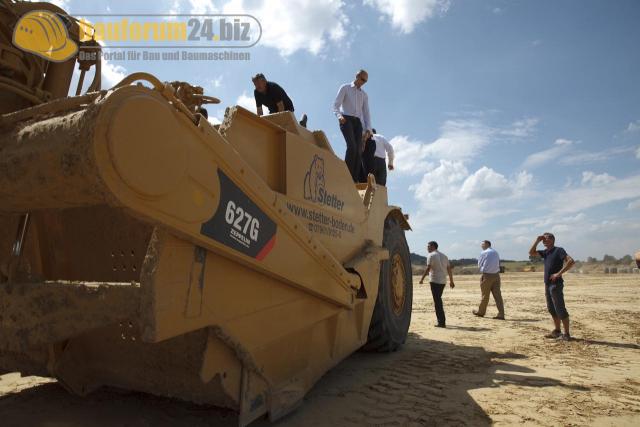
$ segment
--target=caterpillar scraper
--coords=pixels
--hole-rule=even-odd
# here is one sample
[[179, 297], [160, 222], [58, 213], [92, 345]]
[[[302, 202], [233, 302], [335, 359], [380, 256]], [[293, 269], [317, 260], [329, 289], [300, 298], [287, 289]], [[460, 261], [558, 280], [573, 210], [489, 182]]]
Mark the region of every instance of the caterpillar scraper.
[[[219, 102], [198, 87], [182, 82], [165, 83], [145, 73], [134, 73], [109, 90], [100, 90], [100, 58], [52, 60], [16, 47], [11, 38], [25, 15], [36, 10], [64, 27], [80, 52], [99, 50], [97, 43], [78, 39], [78, 23], [57, 7], [46, 3], [19, 3], [0, 1], [0, 371], [54, 377], [69, 391], [82, 396], [105, 385], [235, 410], [241, 426], [267, 415], [272, 421], [293, 410], [322, 375], [356, 350], [394, 351], [405, 341], [411, 316], [412, 286], [409, 250], [403, 233], [410, 227], [400, 208], [387, 205], [387, 190], [369, 177], [367, 184], [354, 184], [343, 161], [337, 157], [323, 132], [303, 129], [289, 112], [260, 117], [238, 106], [227, 108], [223, 123], [213, 127], [198, 111], [202, 104]], [[76, 96], [67, 97], [75, 64], [81, 71]], [[86, 70], [97, 69], [86, 93], [80, 94]]]

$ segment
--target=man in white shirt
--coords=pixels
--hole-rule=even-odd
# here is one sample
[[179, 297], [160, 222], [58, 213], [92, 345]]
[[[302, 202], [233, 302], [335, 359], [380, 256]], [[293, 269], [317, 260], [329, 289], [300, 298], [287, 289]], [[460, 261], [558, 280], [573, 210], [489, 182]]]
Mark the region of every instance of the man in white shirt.
[[473, 310], [473, 314], [479, 317], [484, 317], [489, 300], [490, 293], [492, 294], [498, 310], [498, 315], [494, 319], [504, 320], [504, 306], [500, 288], [501, 284], [500, 277], [500, 260], [499, 255], [491, 246], [491, 241], [485, 240], [480, 244], [483, 250], [478, 259], [478, 267], [481, 273], [481, 279], [480, 283], [481, 293], [481, 302], [477, 311]]
[[[361, 87], [368, 81], [368, 73], [364, 70], [360, 70], [356, 75], [356, 79], [350, 83], [344, 84], [340, 87], [333, 105], [333, 111], [339, 121], [341, 131], [345, 139], [346, 146], [345, 161], [354, 181], [359, 182], [361, 178], [362, 166], [362, 154], [363, 141], [367, 139], [371, 132], [371, 122], [367, 95]], [[363, 138], [363, 129], [364, 131], [365, 138]]]
[[366, 170], [366, 174], [373, 174], [377, 183], [386, 187], [387, 171], [386, 157], [388, 154], [389, 160], [388, 169], [393, 171], [394, 151], [392, 146], [384, 136], [377, 133], [376, 129], [372, 129], [373, 134], [371, 139], [367, 143], [363, 157]]
[[451, 288], [455, 288], [452, 272], [452, 268], [446, 255], [438, 251], [438, 244], [434, 241], [430, 241], [427, 246], [428, 253], [427, 258], [427, 267], [419, 283], [422, 284], [424, 279], [428, 273], [438, 323], [434, 327], [446, 328], [446, 319], [442, 300], [442, 296], [446, 283], [446, 278], [448, 273]]

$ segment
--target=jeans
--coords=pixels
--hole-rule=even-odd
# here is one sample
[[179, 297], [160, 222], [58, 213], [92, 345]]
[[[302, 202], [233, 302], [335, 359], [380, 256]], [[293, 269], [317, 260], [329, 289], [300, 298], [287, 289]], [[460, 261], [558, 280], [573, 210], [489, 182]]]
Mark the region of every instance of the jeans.
[[361, 149], [362, 147], [362, 136], [363, 132], [362, 125], [359, 118], [352, 116], [343, 115], [346, 120], [344, 124], [340, 124], [340, 128], [345, 140], [346, 145], [345, 162], [350, 172], [354, 182], [359, 182], [361, 177], [362, 161]]
[[561, 319], [565, 319], [569, 317], [569, 314], [565, 306], [563, 291], [563, 283], [560, 279], [555, 282], [547, 283], [545, 285], [545, 293], [548, 311], [554, 317]]
[[446, 284], [442, 284], [430, 282], [431, 290], [434, 302], [435, 309], [436, 315], [438, 322], [438, 324], [444, 326], [446, 323], [446, 319], [442, 299], [442, 295]]

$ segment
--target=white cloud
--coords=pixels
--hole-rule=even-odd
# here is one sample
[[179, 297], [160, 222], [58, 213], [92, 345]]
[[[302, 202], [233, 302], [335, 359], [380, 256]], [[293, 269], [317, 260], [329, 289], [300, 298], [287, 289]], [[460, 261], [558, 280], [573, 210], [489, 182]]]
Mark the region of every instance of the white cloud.
[[535, 131], [537, 125], [539, 121], [537, 118], [527, 118], [513, 122], [511, 126], [504, 129], [495, 129], [498, 136], [521, 138], [526, 138], [532, 135]]
[[563, 165], [576, 165], [593, 163], [602, 162], [617, 156], [633, 152], [633, 147], [622, 146], [609, 148], [599, 151], [592, 151], [572, 150], [559, 159], [559, 163]]
[[420, 183], [411, 187], [410, 190], [414, 190], [417, 200], [433, 200], [449, 198], [453, 190], [460, 185], [469, 174], [467, 169], [462, 162], [456, 161], [441, 160], [439, 166], [424, 174]]
[[[171, 15], [175, 15], [181, 13], [181, 1], [179, 0], [173, 0], [167, 12], [167, 14]], [[171, 19], [166, 17], [165, 17], [164, 19]]]
[[521, 192], [532, 180], [532, 176], [524, 171], [519, 174], [512, 183], [503, 175], [494, 171], [493, 169], [484, 166], [466, 178], [460, 190], [462, 196], [468, 199], [491, 199], [508, 197]]
[[546, 215], [541, 217], [525, 218], [514, 222], [513, 226], [528, 226], [529, 228], [542, 229], [553, 226], [553, 225], [558, 223], [567, 224], [575, 224], [583, 222], [587, 217], [586, 213], [580, 212], [573, 216], [561, 215], [563, 216]]
[[213, 88], [216, 89], [222, 87], [223, 75], [220, 75], [219, 77], [212, 79], [211, 83]]
[[495, 14], [501, 14], [503, 10], [499, 7], [494, 7], [496, 8], [493, 8], [492, 12]]
[[237, 99], [235, 104], [240, 106], [250, 111], [255, 112], [255, 108], [256, 104], [254, 98], [247, 95], [247, 94], [244, 90], [243, 92]]
[[[210, 14], [219, 13], [219, 9], [215, 6], [213, 0], [189, 0], [189, 13], [196, 14]], [[176, 6], [174, 2], [174, 7]]]
[[405, 136], [397, 136], [391, 139], [391, 143], [396, 153], [395, 163], [397, 171], [412, 174], [422, 173], [434, 166], [428, 160], [445, 160], [464, 161], [474, 158], [488, 143], [492, 130], [476, 119], [467, 120], [457, 119], [445, 121], [441, 128], [441, 134], [435, 141], [428, 143], [412, 140]]
[[434, 165], [427, 160], [426, 148], [427, 144], [420, 141], [411, 140], [406, 136], [396, 136], [389, 141], [394, 148], [395, 156], [394, 164], [396, 171], [400, 173], [418, 174], [432, 168]]
[[539, 217], [520, 220], [509, 226], [501, 228], [496, 234], [496, 240], [509, 247], [510, 252], [518, 254], [515, 258], [525, 258], [529, 247], [533, 243], [534, 237], [545, 231], [549, 231], [555, 234], [558, 245], [564, 247], [574, 258], [585, 259], [589, 256], [595, 256], [601, 258], [604, 253], [609, 253], [619, 257], [625, 254], [633, 252], [637, 247], [637, 237], [640, 232], [640, 223], [633, 219], [618, 218], [600, 219], [591, 218], [582, 211], [574, 215], [568, 215], [564, 213], [552, 213]]
[[581, 143], [561, 138], [556, 140], [554, 144], [551, 148], [534, 153], [528, 156], [522, 164], [522, 168], [527, 169], [532, 169], [550, 163], [557, 163], [563, 165], [581, 165], [606, 161], [611, 158], [633, 152], [633, 148], [628, 146], [621, 146], [608, 148], [600, 151], [587, 151], [576, 148]]
[[[69, 12], [69, 6], [70, 0], [48, 0], [48, 2], [53, 4], [63, 9], [67, 12]], [[38, 0], [26, 0], [30, 2], [36, 2], [40, 0]]]
[[[122, 80], [129, 73], [123, 66], [115, 64], [103, 57], [101, 68], [101, 89], [110, 89]], [[80, 72], [77, 67], [74, 69], [72, 78], [69, 89], [68, 96], [75, 96], [77, 85], [79, 81]], [[94, 76], [94, 66], [92, 70], [88, 72], [84, 79], [82, 91], [83, 94], [88, 88]]]
[[447, 120], [442, 124], [438, 138], [432, 142], [426, 142], [412, 139], [404, 135], [395, 136], [390, 141], [396, 153], [395, 167], [399, 173], [414, 174], [421, 174], [435, 166], [433, 162], [441, 160], [468, 161], [478, 157], [486, 146], [492, 141], [518, 141], [529, 137], [534, 133], [538, 122], [538, 118], [527, 118], [513, 122], [509, 125], [501, 127], [489, 126], [481, 120], [487, 112], [464, 113], [464, 117], [454, 118]]
[[[199, 14], [212, 14], [216, 13], [237, 14], [248, 14], [254, 16], [260, 23], [262, 31], [260, 45], [276, 48], [282, 56], [288, 56], [300, 50], [305, 50], [315, 55], [321, 53], [329, 43], [343, 42], [347, 33], [346, 28], [350, 21], [344, 11], [344, 3], [340, 0], [229, 0], [221, 2], [215, 2], [211, 0], [190, 0], [186, 2], [179, 0], [174, 0], [169, 9], [170, 14], [184, 13]], [[257, 27], [251, 30], [257, 32]]]
[[630, 133], [640, 131], [640, 120], [636, 120], [635, 122], [630, 122], [626, 130], [626, 132]]
[[446, 13], [450, 4], [450, 0], [364, 0], [364, 5], [369, 5], [375, 8], [382, 14], [390, 19], [393, 28], [397, 29], [406, 34], [411, 33], [417, 25], [431, 18], [438, 13]]
[[409, 175], [422, 174], [420, 181], [409, 187], [418, 206], [412, 220], [417, 229], [425, 225], [437, 223], [455, 226], [479, 226], [485, 224], [488, 219], [509, 214], [516, 211], [523, 196], [534, 192], [530, 189], [533, 176], [524, 170], [513, 176], [506, 176], [488, 166], [483, 166], [474, 171], [469, 171], [468, 164], [480, 158], [483, 150], [492, 142], [526, 138], [533, 133], [538, 120], [533, 118], [522, 119], [504, 127], [492, 127], [483, 123], [484, 113], [472, 114], [470, 118], [459, 118], [447, 120], [442, 124], [439, 137], [430, 143], [413, 140], [406, 136], [395, 136], [391, 141], [396, 153], [395, 167], [398, 172]]
[[580, 182], [557, 192], [550, 196], [540, 200], [541, 209], [530, 217], [517, 220], [497, 232], [497, 239], [513, 253], [524, 254], [536, 235], [546, 231], [555, 233], [559, 245], [565, 247], [569, 253], [581, 259], [591, 256], [601, 257], [603, 253], [612, 253], [621, 256], [635, 248], [640, 231], [640, 224], [633, 218], [625, 218], [622, 210], [610, 210], [604, 218], [600, 217], [600, 211], [592, 208], [615, 202], [629, 201], [627, 211], [640, 210], [640, 174], [624, 178], [617, 178], [605, 173], [597, 174], [590, 171], [585, 171]]
[[224, 114], [225, 116], [226, 109], [222, 108], [218, 108], [215, 113], [211, 110], [213, 110], [213, 106], [209, 106], [207, 107], [206, 107], [208, 111], [208, 120], [212, 125], [216, 125], [221, 124], [224, 119]]
[[284, 56], [290, 55], [300, 50], [305, 50], [315, 55], [321, 53], [328, 43], [336, 43], [342, 41], [346, 35], [346, 27], [350, 23], [344, 11], [344, 3], [339, 0], [284, 0], [280, 1], [256, 0], [231, 0], [224, 5], [223, 9], [224, 13], [237, 14], [242, 13], [251, 14], [260, 21], [263, 33], [260, 41], [261, 45], [275, 48]]
[[636, 158], [639, 159], [640, 159], [640, 146], [639, 146], [636, 151]]
[[213, 125], [218, 125], [222, 123], [222, 122], [218, 117], [214, 116], [209, 116], [207, 120]]
[[591, 185], [596, 186], [609, 184], [616, 180], [616, 178], [606, 173], [598, 174], [593, 173], [595, 172], [589, 171], [584, 171], [582, 174], [582, 185]]
[[441, 160], [438, 166], [424, 174], [420, 182], [410, 187], [419, 206], [418, 212], [411, 218], [418, 228], [427, 224], [441, 223], [459, 226], [477, 226], [482, 225], [490, 218], [504, 215], [515, 212], [514, 203], [522, 197], [531, 181], [532, 177], [525, 172], [510, 179], [488, 167], [484, 166], [471, 174], [462, 161]]
[[220, 9], [218, 9], [212, 0], [173, 0], [169, 9], [167, 13], [171, 15], [175, 15], [181, 13], [204, 14], [210, 13], [211, 14], [216, 13], [220, 13]]
[[102, 66], [101, 85], [103, 89], [109, 89], [121, 81], [127, 74], [127, 70], [123, 66], [114, 64], [104, 58], [102, 60]]
[[562, 155], [569, 151], [574, 143], [569, 140], [560, 138], [555, 141], [553, 147], [530, 155], [526, 158], [522, 166], [523, 169], [532, 169], [548, 163], [556, 161]]
[[569, 213], [583, 211], [593, 207], [613, 202], [629, 199], [635, 199], [640, 197], [640, 175], [635, 175], [621, 179], [599, 178], [596, 186], [589, 180], [587, 185], [576, 188], [571, 188], [560, 191], [553, 196], [550, 202], [550, 209], [555, 212], [560, 213]]

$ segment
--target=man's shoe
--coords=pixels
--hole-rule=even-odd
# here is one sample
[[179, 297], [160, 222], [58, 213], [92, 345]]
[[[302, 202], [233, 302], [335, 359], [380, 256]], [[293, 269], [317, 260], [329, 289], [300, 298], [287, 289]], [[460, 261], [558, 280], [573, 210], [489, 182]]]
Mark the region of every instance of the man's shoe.
[[303, 114], [302, 118], [299, 123], [300, 123], [301, 126], [305, 128], [307, 127], [307, 119], [308, 119], [306, 114]]
[[493, 318], [493, 319], [504, 320], [505, 320], [505, 319], [504, 315], [500, 316], [502, 315], [498, 315], [494, 317]]
[[557, 339], [558, 338], [562, 335], [560, 330], [554, 330], [546, 335], [545, 334], [545, 338], [553, 339]]
[[473, 309], [473, 314], [478, 317], [484, 317], [484, 314], [480, 314], [478, 311], [474, 310]]
[[446, 328], [446, 325], [444, 324], [435, 324], [434, 327], [442, 328]]
[[571, 334], [564, 333], [562, 334], [560, 334], [556, 339], [560, 341], [571, 341], [572, 339], [570, 335]]

